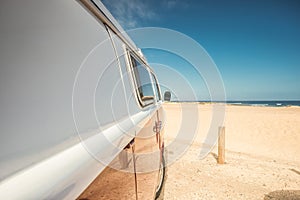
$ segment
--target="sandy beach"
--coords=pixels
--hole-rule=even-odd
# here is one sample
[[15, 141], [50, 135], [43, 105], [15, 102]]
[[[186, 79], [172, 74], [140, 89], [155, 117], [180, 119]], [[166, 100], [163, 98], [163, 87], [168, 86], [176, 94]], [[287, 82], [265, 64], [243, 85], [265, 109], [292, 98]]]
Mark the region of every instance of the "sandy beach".
[[[168, 166], [167, 179], [165, 184], [164, 199], [277, 199], [300, 199], [300, 107], [262, 107], [231, 105], [226, 106], [226, 113], [224, 122], [226, 139], [225, 164], [217, 164], [216, 160], [217, 154], [216, 146], [209, 155], [203, 159], [199, 159], [199, 154], [200, 150], [203, 146], [203, 139], [207, 132], [211, 122], [213, 104], [197, 104], [199, 126], [197, 130], [197, 136], [193, 143], [184, 155], [179, 158], [176, 162]], [[181, 104], [170, 103], [165, 105], [167, 122], [165, 125], [165, 130], [166, 146], [172, 142], [180, 130], [180, 114]], [[167, 152], [167, 156], [171, 156], [173, 152]]]

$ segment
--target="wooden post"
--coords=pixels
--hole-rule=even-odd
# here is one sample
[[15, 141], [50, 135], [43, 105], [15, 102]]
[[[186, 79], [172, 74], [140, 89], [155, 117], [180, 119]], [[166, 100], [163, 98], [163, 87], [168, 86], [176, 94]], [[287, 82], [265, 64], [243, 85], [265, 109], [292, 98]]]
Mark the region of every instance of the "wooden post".
[[218, 158], [217, 163], [220, 164], [224, 164], [225, 162], [225, 127], [219, 127], [218, 138]]

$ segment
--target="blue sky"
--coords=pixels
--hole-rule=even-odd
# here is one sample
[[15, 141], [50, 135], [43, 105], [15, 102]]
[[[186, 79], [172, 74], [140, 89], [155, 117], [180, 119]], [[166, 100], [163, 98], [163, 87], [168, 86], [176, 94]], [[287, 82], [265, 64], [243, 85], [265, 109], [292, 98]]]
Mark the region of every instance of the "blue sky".
[[[217, 65], [223, 80], [228, 100], [300, 100], [300, 1], [284, 0], [248, 0], [243, 1], [231, 0], [226, 1], [218, 0], [189, 0], [185, 1], [175, 0], [146, 0], [142, 1], [136, 0], [104, 0], [103, 2], [115, 17], [126, 30], [143, 27], [162, 27], [178, 31], [192, 38], [202, 45]], [[149, 62], [167, 64], [180, 72], [190, 81], [196, 91], [198, 99], [204, 100], [209, 98], [204, 89], [200, 89], [201, 77], [195, 77], [192, 73], [188, 73], [190, 66], [182, 67], [185, 61], [175, 62], [176, 58], [165, 52], [156, 52], [143, 50]], [[159, 81], [176, 81], [162, 73], [158, 74]], [[188, 100], [189, 94], [180, 94], [187, 98], [183, 100]], [[155, 65], [153, 68], [157, 71]]]

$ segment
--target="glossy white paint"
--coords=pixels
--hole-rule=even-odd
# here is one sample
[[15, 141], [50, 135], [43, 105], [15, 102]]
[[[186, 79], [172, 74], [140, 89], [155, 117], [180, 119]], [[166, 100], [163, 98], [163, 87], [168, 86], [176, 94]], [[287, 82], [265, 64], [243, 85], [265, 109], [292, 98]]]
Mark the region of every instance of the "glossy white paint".
[[[17, 173], [9, 178], [1, 182], [0, 187], [0, 199], [36, 199], [38, 196], [42, 199], [47, 198], [64, 199], [62, 198], [71, 199], [76, 198], [104, 168], [107, 164], [111, 162], [114, 157], [118, 155], [125, 145], [128, 144], [131, 139], [132, 138], [127, 136], [119, 126], [113, 126], [102, 132], [98, 133], [79, 143], [61, 152]], [[139, 132], [139, 127], [143, 127], [147, 120], [154, 114], [155, 108], [144, 111], [132, 116], [132, 118], [120, 122], [120, 126], [123, 128], [127, 127], [127, 132], [135, 131]], [[132, 120], [136, 122], [140, 126], [133, 126]], [[119, 144], [120, 149], [116, 149], [116, 144]]]

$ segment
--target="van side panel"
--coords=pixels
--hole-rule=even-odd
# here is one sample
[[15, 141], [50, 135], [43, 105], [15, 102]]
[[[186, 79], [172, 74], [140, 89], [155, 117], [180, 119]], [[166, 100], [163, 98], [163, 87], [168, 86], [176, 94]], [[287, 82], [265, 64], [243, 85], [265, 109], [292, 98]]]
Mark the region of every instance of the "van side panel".
[[[0, 102], [0, 130], [1, 134], [0, 157], [0, 180], [67, 147], [79, 141], [74, 124], [72, 112], [72, 92], [76, 74], [83, 60], [93, 48], [108, 36], [106, 30], [79, 4], [75, 1], [66, 0], [60, 1], [37, 0], [19, 1], [1, 1], [0, 36], [1, 51], [0, 58], [0, 91], [1, 95]], [[81, 104], [79, 109], [84, 109]]]
[[[1, 51], [0, 58], [0, 130], [1, 134], [0, 157], [0, 197], [5, 199], [20, 196], [28, 199], [37, 197], [59, 199], [77, 197], [104, 167], [99, 161], [95, 160], [86, 147], [81, 143], [83, 139], [89, 138], [95, 135], [102, 135], [101, 131], [108, 128], [115, 119], [119, 120], [122, 116], [113, 116], [110, 105], [112, 92], [118, 93], [119, 101], [124, 101], [124, 91], [120, 90], [114, 91], [115, 82], [121, 78], [116, 63], [111, 62], [116, 59], [108, 33], [103, 24], [98, 21], [77, 1], [69, 0], [35, 0], [21, 1], [14, 0], [1, 2], [0, 11], [1, 15], [0, 22], [0, 47]], [[131, 139], [118, 131], [107, 131], [108, 136], [114, 134], [111, 141], [124, 147]], [[99, 89], [99, 77], [107, 65], [111, 67], [103, 78], [109, 81], [101, 85], [105, 87], [104, 91]], [[105, 148], [104, 144], [98, 143], [93, 145], [99, 148], [94, 151], [101, 152], [101, 148]], [[95, 106], [98, 118], [104, 128], [99, 131], [99, 124], [95, 115]], [[15, 193], [15, 183], [18, 183], [19, 190]], [[109, 106], [103, 107], [96, 107], [101, 103]], [[108, 154], [113, 158], [118, 152]], [[120, 142], [124, 136], [127, 141]]]

